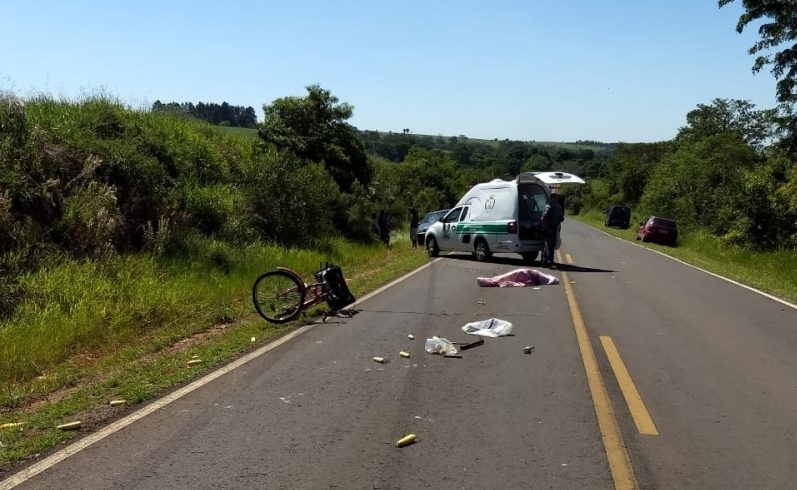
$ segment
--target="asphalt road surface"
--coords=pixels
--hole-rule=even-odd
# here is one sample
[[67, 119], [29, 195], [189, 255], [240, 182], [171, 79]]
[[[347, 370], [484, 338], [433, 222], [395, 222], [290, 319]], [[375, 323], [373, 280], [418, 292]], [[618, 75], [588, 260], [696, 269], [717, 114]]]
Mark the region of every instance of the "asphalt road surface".
[[[358, 305], [363, 311], [353, 318], [316, 327], [27, 480], [17, 488], [569, 488], [611, 488], [637, 485], [642, 488], [796, 488], [797, 476], [797, 310], [568, 219], [563, 230], [563, 284], [533, 288], [479, 288], [474, 278], [502, 273], [523, 265], [516, 255], [497, 256], [489, 263], [477, 263], [465, 255], [445, 256], [412, 277]], [[424, 339], [436, 335], [458, 342], [477, 340], [460, 329], [465, 323], [494, 317], [512, 321], [515, 335], [486, 340], [485, 344], [462, 352], [462, 358], [447, 358], [424, 353]], [[417, 443], [398, 449], [393, 443], [410, 432], [417, 435]], [[617, 469], [630, 464], [631, 481], [618, 479]], [[584, 341], [579, 345], [576, 315], [583, 319]], [[595, 373], [584, 360], [592, 352], [597, 363]], [[388, 358], [386, 365], [373, 362], [374, 355]], [[612, 449], [613, 431], [622, 446]], [[410, 360], [398, 357], [401, 350], [412, 353]], [[534, 346], [533, 354], [523, 354], [526, 345]], [[604, 386], [609, 406], [599, 395]]]

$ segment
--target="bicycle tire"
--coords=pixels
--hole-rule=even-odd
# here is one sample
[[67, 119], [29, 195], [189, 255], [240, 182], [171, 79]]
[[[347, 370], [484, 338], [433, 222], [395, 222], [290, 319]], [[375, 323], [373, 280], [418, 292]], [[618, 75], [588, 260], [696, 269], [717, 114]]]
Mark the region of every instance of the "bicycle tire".
[[285, 323], [295, 318], [302, 310], [306, 292], [305, 286], [301, 280], [291, 273], [279, 269], [261, 274], [254, 283], [252, 290], [252, 298], [255, 308], [260, 316], [269, 322], [278, 324]]

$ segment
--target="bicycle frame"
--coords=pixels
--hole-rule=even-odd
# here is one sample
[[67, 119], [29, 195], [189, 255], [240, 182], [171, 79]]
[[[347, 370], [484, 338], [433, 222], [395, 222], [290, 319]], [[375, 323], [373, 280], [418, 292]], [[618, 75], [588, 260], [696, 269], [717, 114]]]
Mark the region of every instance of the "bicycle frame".
[[302, 310], [305, 310], [322, 303], [326, 300], [327, 293], [325, 289], [327, 284], [318, 282], [309, 284], [304, 282], [304, 281], [298, 273], [291, 269], [283, 267], [276, 267], [276, 269], [287, 273], [295, 277], [300, 284], [303, 284], [305, 298], [302, 304]]

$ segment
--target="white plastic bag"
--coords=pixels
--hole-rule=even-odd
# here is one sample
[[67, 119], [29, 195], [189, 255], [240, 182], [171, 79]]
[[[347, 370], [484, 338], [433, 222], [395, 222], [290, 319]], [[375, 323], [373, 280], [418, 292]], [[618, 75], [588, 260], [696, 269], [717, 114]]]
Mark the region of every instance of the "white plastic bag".
[[512, 331], [513, 327], [512, 323], [500, 319], [492, 318], [490, 319], [469, 323], [462, 327], [463, 331], [467, 334], [475, 335], [485, 337], [496, 337], [510, 335]]
[[447, 339], [441, 338], [435, 336], [426, 340], [425, 347], [426, 352], [433, 354], [450, 355], [457, 355], [458, 353], [457, 349], [454, 344]]

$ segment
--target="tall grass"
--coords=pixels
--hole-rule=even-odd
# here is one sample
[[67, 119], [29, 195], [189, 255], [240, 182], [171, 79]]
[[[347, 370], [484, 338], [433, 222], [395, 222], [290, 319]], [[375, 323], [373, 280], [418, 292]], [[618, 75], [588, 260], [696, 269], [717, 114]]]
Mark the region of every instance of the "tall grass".
[[229, 322], [252, 312], [249, 293], [252, 282], [260, 273], [278, 266], [289, 266], [307, 278], [325, 260], [343, 264], [347, 278], [376, 265], [385, 252], [382, 246], [350, 243], [341, 239], [331, 239], [319, 244], [317, 250], [288, 248], [276, 245], [256, 244], [241, 248], [208, 238], [193, 238], [184, 258], [158, 258], [144, 254], [112, 256], [99, 260], [70, 260], [42, 267], [39, 271], [21, 276], [20, 283], [26, 292], [24, 299], [12, 316], [0, 321], [0, 380], [2, 384], [17, 383], [43, 376], [66, 360], [85, 354], [93, 358], [117, 351], [127, 345], [160, 339], [167, 343], [216, 324]]

